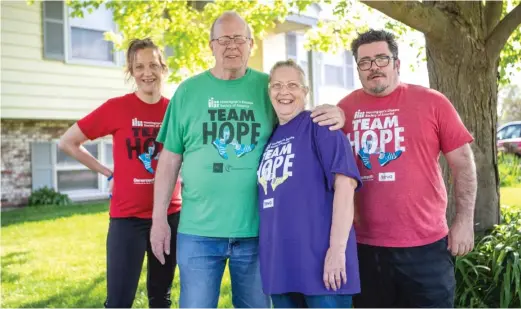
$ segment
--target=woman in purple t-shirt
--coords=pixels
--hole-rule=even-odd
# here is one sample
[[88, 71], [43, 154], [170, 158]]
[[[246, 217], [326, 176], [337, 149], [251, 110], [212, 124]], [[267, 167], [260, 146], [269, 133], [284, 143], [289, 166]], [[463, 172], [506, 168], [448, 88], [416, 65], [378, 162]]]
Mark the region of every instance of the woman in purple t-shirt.
[[303, 70], [292, 60], [275, 63], [270, 75], [269, 94], [279, 121], [264, 151], [258, 171], [260, 224], [260, 265], [264, 293], [270, 295], [275, 307], [327, 307], [331, 308], [350, 307], [352, 295], [360, 292], [356, 238], [352, 225], [354, 213], [353, 199], [355, 190], [361, 186], [360, 177], [349, 142], [341, 131], [331, 131], [314, 123], [309, 112], [305, 110], [305, 99], [308, 91]]

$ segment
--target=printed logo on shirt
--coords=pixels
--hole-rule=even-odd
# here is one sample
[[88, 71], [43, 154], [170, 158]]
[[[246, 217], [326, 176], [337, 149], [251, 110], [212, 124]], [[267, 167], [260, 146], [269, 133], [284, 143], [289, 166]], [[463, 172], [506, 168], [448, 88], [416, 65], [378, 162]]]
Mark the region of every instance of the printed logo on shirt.
[[361, 176], [361, 180], [364, 181], [372, 181], [374, 180], [374, 176], [372, 175], [363, 175], [365, 176]]
[[239, 100], [215, 100], [212, 96], [208, 101], [208, 108], [209, 121], [203, 122], [202, 132], [203, 138], [203, 144], [207, 145], [210, 144], [214, 147], [218, 155], [224, 160], [228, 160], [230, 155], [234, 155], [238, 158], [243, 157], [255, 149], [260, 135], [261, 124], [256, 121], [254, 111], [250, 109], [253, 104], [251, 101]]
[[354, 151], [366, 169], [371, 170], [375, 162], [370, 159], [377, 156], [377, 162], [381, 167], [385, 166], [398, 159], [405, 151], [405, 146], [403, 146], [404, 138], [404, 127], [400, 127], [398, 113], [400, 109], [385, 109], [387, 110], [367, 111], [363, 111], [357, 110], [354, 115], [352, 123], [352, 132], [347, 134], [347, 138], [354, 148]]
[[138, 120], [137, 118], [133, 118], [132, 121], [132, 127], [143, 127], [143, 121]]
[[272, 198], [268, 199], [263, 200], [263, 209], [271, 208], [274, 207], [274, 199]]
[[149, 184], [153, 184], [154, 182], [154, 178], [148, 179], [140, 179], [134, 178], [133, 181], [133, 183], [138, 185], [145, 184], [145, 185]]
[[261, 163], [257, 172], [258, 178], [258, 182], [263, 188], [265, 194], [268, 194], [268, 182], [271, 186], [273, 192], [277, 187], [284, 183], [288, 178], [292, 176], [292, 172], [291, 169], [293, 165], [293, 160], [295, 156], [292, 152], [292, 145], [291, 141], [295, 137], [291, 137], [269, 144], [265, 149]]
[[159, 132], [161, 126], [161, 122], [139, 120], [138, 118], [132, 118], [132, 137], [126, 139], [126, 144], [128, 159], [132, 160], [136, 158], [140, 161], [146, 171], [151, 174], [154, 174], [154, 170], [152, 166], [153, 161], [157, 161], [160, 153], [160, 145], [156, 143], [156, 138]]
[[213, 166], [213, 172], [216, 173], [223, 173], [223, 163], [214, 163]]
[[249, 167], [241, 167], [233, 166], [229, 164], [226, 164], [224, 168], [226, 172], [230, 172], [242, 170], [252, 170], [255, 168]]
[[379, 173], [379, 181], [384, 182], [395, 181], [395, 172], [389, 172], [385, 173]]

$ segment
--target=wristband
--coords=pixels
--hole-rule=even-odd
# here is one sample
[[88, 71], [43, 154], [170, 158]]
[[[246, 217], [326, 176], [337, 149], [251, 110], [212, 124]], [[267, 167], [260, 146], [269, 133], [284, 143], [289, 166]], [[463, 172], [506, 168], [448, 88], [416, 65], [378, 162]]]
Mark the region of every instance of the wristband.
[[113, 179], [113, 174], [111, 174], [107, 179], [107, 181], [109, 181]]

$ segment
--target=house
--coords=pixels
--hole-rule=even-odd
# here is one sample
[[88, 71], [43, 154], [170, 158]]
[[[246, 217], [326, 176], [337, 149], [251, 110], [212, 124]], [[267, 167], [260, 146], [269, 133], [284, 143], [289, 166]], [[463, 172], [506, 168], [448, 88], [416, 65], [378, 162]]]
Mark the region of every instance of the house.
[[[110, 98], [132, 91], [134, 85], [126, 82], [123, 68], [124, 56], [121, 52], [112, 53], [112, 43], [103, 39], [103, 33], [115, 28], [111, 12], [101, 8], [82, 19], [70, 18], [64, 1], [43, 1], [29, 5], [24, 1], [1, 1], [1, 176], [1, 207], [24, 205], [33, 190], [46, 186], [67, 194], [75, 201], [100, 199], [108, 197], [106, 178], [89, 170], [59, 150], [57, 146], [57, 140], [69, 126]], [[355, 87], [353, 60], [349, 51], [336, 55], [326, 55], [304, 51], [302, 42], [304, 29], [315, 26], [320, 7], [313, 5], [306, 14], [290, 16], [262, 41], [257, 41], [257, 47], [249, 62], [252, 67], [267, 72], [276, 61], [288, 58], [292, 58], [312, 72], [310, 106], [325, 103], [334, 104]], [[112, 166], [112, 143], [110, 137], [87, 143], [85, 148], [107, 166]], [[163, 94], [168, 97], [173, 94], [176, 85], [169, 85]]]

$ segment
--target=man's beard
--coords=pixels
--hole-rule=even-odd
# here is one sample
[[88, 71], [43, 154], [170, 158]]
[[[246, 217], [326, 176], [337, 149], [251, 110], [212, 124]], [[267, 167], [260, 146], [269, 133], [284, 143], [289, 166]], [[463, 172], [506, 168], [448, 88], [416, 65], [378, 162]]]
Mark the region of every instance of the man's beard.
[[389, 86], [390, 85], [381, 85], [371, 88], [370, 89], [371, 92], [375, 94], [379, 94], [385, 91]]

